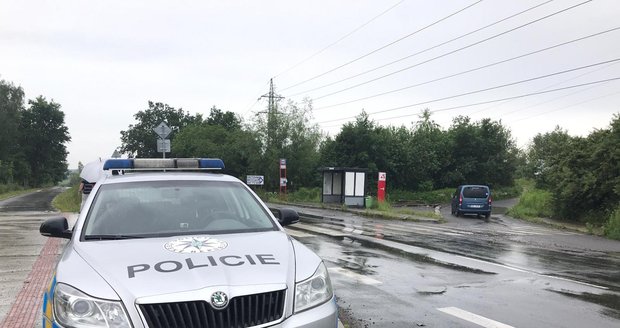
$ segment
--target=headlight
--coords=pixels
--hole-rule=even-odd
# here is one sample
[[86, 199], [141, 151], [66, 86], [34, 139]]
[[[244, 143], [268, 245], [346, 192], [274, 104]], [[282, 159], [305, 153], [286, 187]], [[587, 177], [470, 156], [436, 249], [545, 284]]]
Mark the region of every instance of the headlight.
[[58, 284], [55, 289], [54, 302], [54, 310], [56, 318], [62, 326], [71, 327], [84, 327], [127, 328], [131, 327], [126, 313], [120, 301], [112, 301], [94, 298], [87, 295], [74, 288], [64, 284]]
[[326, 267], [322, 261], [313, 276], [306, 280], [296, 284], [295, 293], [295, 313], [297, 313], [324, 303], [333, 297], [333, 293], [330, 279]]

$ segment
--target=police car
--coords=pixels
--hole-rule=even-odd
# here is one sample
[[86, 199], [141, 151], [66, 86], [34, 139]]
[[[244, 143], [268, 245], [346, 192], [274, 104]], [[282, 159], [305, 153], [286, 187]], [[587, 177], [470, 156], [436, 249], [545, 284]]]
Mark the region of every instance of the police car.
[[41, 224], [41, 235], [69, 239], [44, 298], [43, 313], [43, 327], [154, 327], [337, 327], [337, 306], [326, 266], [316, 254], [286, 234], [282, 227], [300, 220], [295, 211], [283, 209], [273, 212], [239, 179], [215, 172], [225, 167], [220, 159], [113, 159], [105, 161], [104, 170], [109, 173], [97, 183], [86, 201], [73, 229], [69, 230], [67, 221], [64, 217], [50, 219]]

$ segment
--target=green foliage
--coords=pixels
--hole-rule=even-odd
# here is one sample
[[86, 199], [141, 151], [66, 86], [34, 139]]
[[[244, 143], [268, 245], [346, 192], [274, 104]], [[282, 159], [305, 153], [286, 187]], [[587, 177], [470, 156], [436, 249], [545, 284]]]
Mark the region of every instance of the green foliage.
[[207, 121], [194, 123], [189, 125], [179, 132], [172, 143], [172, 150], [180, 157], [212, 157], [221, 158], [225, 164], [227, 173], [237, 177], [242, 178], [246, 175], [251, 174], [255, 174], [259, 165], [259, 159], [255, 155], [257, 149], [260, 149], [260, 145], [252, 132], [239, 129], [228, 129], [223, 126], [210, 124], [208, 120]]
[[288, 197], [288, 201], [294, 202], [311, 203], [321, 203], [321, 188], [316, 187], [314, 188], [305, 188], [301, 187], [297, 191], [289, 193], [287, 197]]
[[620, 240], [620, 206], [613, 211], [604, 227], [604, 234], [608, 237], [613, 239]]
[[446, 188], [428, 191], [423, 191], [415, 192], [403, 190], [399, 190], [389, 191], [389, 200], [393, 202], [398, 202], [398, 201], [415, 203], [416, 204], [426, 205], [445, 204], [450, 202], [452, 194], [456, 188], [456, 187], [452, 188]]
[[[158, 137], [152, 129], [164, 121], [171, 129], [172, 131], [168, 138], [173, 142], [176, 134], [183, 128], [193, 123], [202, 122], [202, 115], [193, 116], [179, 108], [178, 109], [162, 103], [149, 101], [147, 109], [136, 113], [134, 117], [137, 123], [129, 125], [128, 129], [121, 132], [121, 143], [120, 151], [127, 154], [131, 157], [154, 158], [161, 157], [161, 153], [157, 152], [157, 141]], [[178, 156], [173, 152], [167, 155], [173, 157]]]
[[549, 133], [536, 135], [528, 153], [528, 159], [532, 176], [536, 179], [537, 186], [545, 188], [553, 194], [553, 200], [551, 206], [553, 216], [557, 218], [590, 223], [596, 226], [602, 226], [620, 201], [620, 143], [620, 116], [615, 115], [609, 129], [596, 130], [586, 137], [572, 137], [559, 128]]
[[66, 160], [67, 152], [65, 143], [71, 140], [66, 126], [64, 122], [64, 114], [60, 109], [61, 105], [52, 101], [48, 101], [41, 96], [28, 102], [30, 106], [22, 112], [22, 118], [20, 126], [21, 133], [20, 148], [26, 162], [29, 163], [30, 173], [30, 185], [46, 185], [58, 183], [64, 179], [67, 169], [67, 165]]
[[33, 100], [28, 101], [28, 109], [24, 105], [24, 90], [0, 79], [0, 121], [2, 125], [0, 132], [0, 184], [18, 184], [24, 186], [37, 186], [53, 184], [64, 179], [67, 166], [66, 161], [67, 153], [65, 143], [71, 140], [64, 122], [64, 114], [60, 109], [60, 104], [47, 100], [41, 96]]
[[552, 217], [552, 207], [553, 195], [547, 191], [534, 188], [524, 192], [519, 199], [519, 203], [508, 211], [508, 215], [519, 218]]
[[24, 188], [18, 185], [12, 184], [0, 184], [0, 200], [6, 199], [12, 197], [21, 193], [25, 190]]
[[81, 195], [78, 191], [78, 185], [74, 185], [58, 195], [53, 199], [52, 204], [57, 210], [64, 212], [79, 212], [81, 203]]
[[255, 174], [260, 171], [265, 177], [265, 188], [276, 189], [279, 185], [279, 158], [287, 158], [287, 170], [288, 188], [294, 190], [303, 187], [313, 187], [320, 184], [320, 174], [317, 169], [319, 165], [319, 155], [317, 151], [321, 140], [321, 136], [318, 125], [311, 123], [312, 104], [306, 100], [301, 106], [290, 100], [286, 106], [278, 106], [263, 115], [257, 115], [252, 123], [251, 128], [261, 146], [253, 151], [258, 160]]
[[[464, 183], [485, 184], [495, 187], [512, 185], [516, 166], [515, 162], [518, 152], [511, 137], [509, 130], [500, 123], [486, 119], [473, 123], [466, 117], [457, 117], [448, 131], [444, 131], [430, 117], [430, 111], [426, 110], [410, 131], [404, 127], [380, 127], [363, 112], [357, 117], [355, 122], [345, 124], [338, 135], [333, 139], [329, 138], [321, 145], [321, 162], [326, 166], [360, 167], [369, 169], [370, 172], [385, 171], [388, 177], [387, 184], [388, 190], [430, 191], [453, 186]], [[370, 174], [369, 186], [376, 184], [376, 174]]]

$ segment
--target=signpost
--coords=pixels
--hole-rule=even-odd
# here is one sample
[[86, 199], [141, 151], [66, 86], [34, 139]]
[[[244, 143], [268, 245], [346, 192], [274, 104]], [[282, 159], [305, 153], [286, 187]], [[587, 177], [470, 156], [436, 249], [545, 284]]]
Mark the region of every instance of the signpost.
[[280, 195], [285, 194], [286, 194], [287, 182], [288, 182], [286, 176], [286, 167], [287, 163], [286, 159], [283, 158], [279, 160], [279, 170], [280, 176], [279, 187]]
[[264, 176], [260, 175], [247, 175], [246, 178], [246, 184], [249, 185], [264, 185]]
[[379, 172], [378, 177], [378, 185], [377, 196], [378, 202], [384, 202], [385, 200], [386, 179], [386, 172]]
[[158, 152], [162, 152], [163, 156], [164, 159], [165, 157], [166, 152], [170, 152], [170, 140], [166, 139], [172, 131], [172, 130], [165, 122], [161, 122], [157, 127], [153, 128], [153, 131], [158, 135], [160, 139], [157, 140], [157, 148]]

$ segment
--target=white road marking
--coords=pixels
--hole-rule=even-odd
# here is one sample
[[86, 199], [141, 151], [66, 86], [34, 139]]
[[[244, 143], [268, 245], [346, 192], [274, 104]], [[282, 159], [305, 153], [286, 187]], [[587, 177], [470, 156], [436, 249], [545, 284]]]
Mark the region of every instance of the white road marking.
[[596, 288], [604, 290], [609, 290], [608, 287], [601, 286], [580, 281], [556, 276], [544, 274], [531, 270], [514, 266], [511, 266], [478, 259], [460, 255], [455, 255], [458, 257], [469, 260], [473, 261], [487, 264], [519, 272], [533, 274], [542, 277], [559, 280], [565, 281], [582, 285]]
[[329, 271], [338, 273], [343, 275], [356, 281], [357, 282], [362, 283], [368, 285], [380, 285], [383, 283], [382, 282], [366, 276], [359, 274], [347, 269], [345, 269], [341, 267], [334, 267], [332, 268], [328, 268]]
[[285, 228], [286, 232], [290, 235], [295, 238], [301, 238], [312, 237], [315, 235], [309, 234], [304, 232], [291, 229]]
[[296, 226], [297, 228], [309, 231], [323, 234], [335, 237], [347, 236], [344, 234], [336, 231], [332, 229], [323, 228], [319, 227], [315, 227], [307, 224], [301, 223], [297, 223]]
[[473, 313], [466, 311], [456, 307], [446, 307], [444, 308], [438, 308], [438, 310], [445, 313], [481, 326], [487, 328], [514, 328], [514, 327]]

